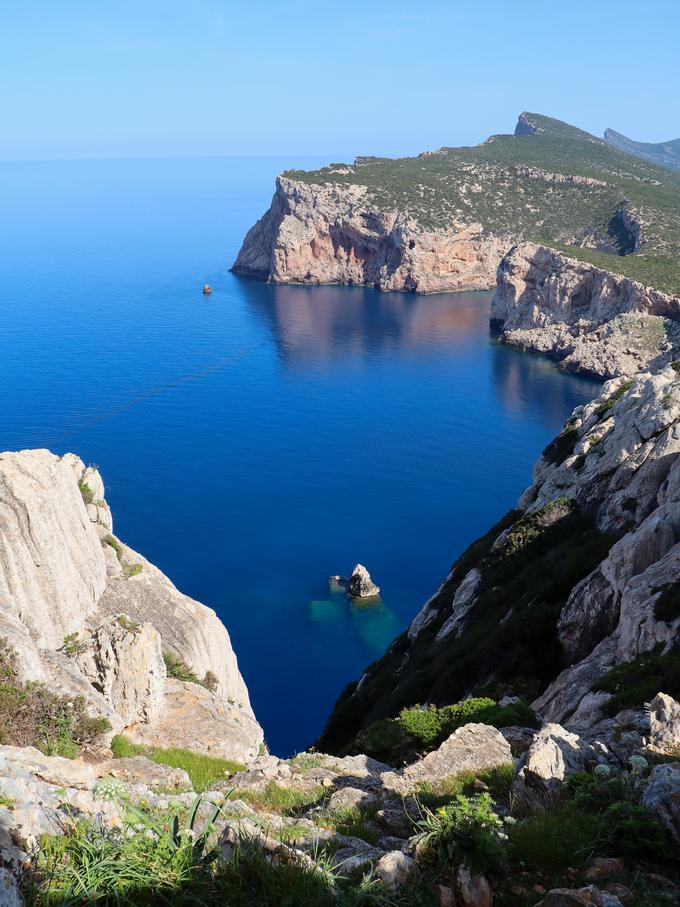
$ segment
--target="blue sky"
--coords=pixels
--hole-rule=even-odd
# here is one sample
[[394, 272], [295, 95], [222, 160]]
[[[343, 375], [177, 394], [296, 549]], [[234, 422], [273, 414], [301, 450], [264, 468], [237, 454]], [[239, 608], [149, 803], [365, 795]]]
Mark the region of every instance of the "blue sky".
[[277, 0], [244, 0], [25, 0], [4, 4], [0, 24], [0, 159], [247, 154], [325, 155], [332, 160], [346, 160], [357, 154], [408, 154], [443, 145], [475, 144], [494, 132], [512, 132], [517, 114], [526, 108], [559, 117], [600, 135], [607, 125], [640, 140], [655, 141], [680, 137], [679, 0], [569, 0], [561, 3], [533, 0], [363, 0]]

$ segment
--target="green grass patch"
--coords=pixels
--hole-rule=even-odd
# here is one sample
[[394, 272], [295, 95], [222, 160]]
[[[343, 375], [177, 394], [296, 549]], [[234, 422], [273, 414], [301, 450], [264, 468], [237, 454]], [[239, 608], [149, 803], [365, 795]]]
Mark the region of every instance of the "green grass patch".
[[255, 807], [265, 811], [285, 815], [297, 815], [306, 809], [322, 802], [328, 795], [328, 790], [320, 785], [309, 791], [303, 791], [296, 789], [284, 787], [272, 781], [262, 790], [238, 789], [236, 796]]
[[475, 781], [482, 781], [488, 786], [490, 794], [495, 801], [501, 800], [509, 801], [515, 768], [514, 762], [476, 772], [468, 771], [441, 779], [436, 782], [420, 782], [417, 787], [417, 795], [420, 802], [425, 806], [432, 809], [447, 805], [454, 797], [461, 795], [472, 796], [479, 792], [475, 790]]
[[189, 776], [194, 789], [198, 794], [208, 789], [217, 782], [226, 780], [232, 775], [245, 769], [244, 765], [235, 761], [207, 755], [181, 748], [171, 748], [149, 747], [131, 742], [123, 735], [115, 735], [111, 743], [111, 748], [115, 758], [120, 758], [144, 755], [153, 762], [185, 770]]

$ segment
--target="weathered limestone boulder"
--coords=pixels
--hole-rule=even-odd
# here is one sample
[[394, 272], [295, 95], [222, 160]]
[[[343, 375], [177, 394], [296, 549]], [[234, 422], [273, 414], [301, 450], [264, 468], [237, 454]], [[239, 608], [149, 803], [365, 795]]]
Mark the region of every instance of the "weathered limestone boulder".
[[133, 623], [127, 615], [120, 614], [108, 618], [92, 634], [77, 657], [79, 667], [92, 684], [111, 704], [126, 725], [136, 722], [149, 723], [159, 716], [164, 704], [166, 673], [159, 632], [149, 622], [141, 625]]
[[680, 754], [680, 704], [669, 695], [662, 693], [658, 693], [651, 703], [649, 713], [650, 726], [649, 747], [662, 753], [678, 749]]
[[473, 875], [466, 866], [462, 865], [457, 869], [455, 882], [456, 904], [462, 907], [491, 907], [492, 901], [492, 894], [490, 885], [487, 879], [481, 875]]
[[531, 746], [519, 764], [513, 783], [513, 793], [520, 801], [540, 807], [547, 804], [550, 797], [568, 776], [584, 770], [588, 762], [597, 756], [592, 747], [585, 744], [578, 735], [569, 732], [557, 724], [551, 723], [544, 726], [535, 737]]
[[131, 784], [141, 784], [151, 789], [161, 789], [165, 791], [189, 791], [193, 789], [189, 776], [185, 770], [153, 762], [142, 755], [138, 756], [107, 760], [95, 766], [95, 774], [97, 778], [113, 778]]
[[412, 857], [405, 854], [402, 851], [396, 850], [387, 853], [378, 860], [375, 869], [375, 876], [387, 884], [394, 885], [399, 885], [407, 883], [415, 870], [415, 862]]
[[233, 704], [200, 685], [167, 678], [162, 710], [152, 723], [138, 723], [127, 727], [126, 734], [135, 742], [152, 746], [176, 746], [242, 762], [249, 762], [257, 755], [264, 740], [263, 731], [248, 708]]
[[380, 589], [371, 579], [369, 572], [363, 565], [357, 564], [354, 568], [348, 580], [348, 593], [352, 598], [359, 599], [374, 599], [379, 597]]
[[642, 799], [642, 804], [657, 814], [658, 818], [676, 842], [680, 845], [680, 762], [657, 765], [652, 771], [648, 784]]
[[381, 777], [384, 787], [401, 795], [413, 791], [419, 782], [438, 782], [466, 771], [477, 771], [513, 763], [513, 758], [509, 744], [497, 729], [485, 724], [470, 723], [456, 730], [435, 750], [429, 753], [422, 759], [396, 772], [385, 772]]

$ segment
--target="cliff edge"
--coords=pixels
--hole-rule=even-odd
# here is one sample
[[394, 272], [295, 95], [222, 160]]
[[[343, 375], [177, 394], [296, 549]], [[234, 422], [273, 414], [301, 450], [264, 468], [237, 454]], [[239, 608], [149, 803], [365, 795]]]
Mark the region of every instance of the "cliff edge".
[[59, 458], [45, 449], [0, 453], [0, 637], [14, 659], [18, 681], [45, 683], [55, 695], [82, 697], [90, 714], [108, 719], [111, 732], [122, 732], [138, 743], [185, 747], [241, 761], [257, 756], [264, 735], [254, 716], [227, 630], [212, 610], [179, 592], [167, 577], [113, 534], [111, 517], [100, 474], [71, 453]]

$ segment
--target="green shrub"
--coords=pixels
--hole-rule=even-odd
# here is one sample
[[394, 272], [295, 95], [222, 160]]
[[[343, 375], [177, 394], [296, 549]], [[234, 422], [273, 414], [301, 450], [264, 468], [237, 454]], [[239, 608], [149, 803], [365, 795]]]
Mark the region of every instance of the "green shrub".
[[604, 838], [608, 852], [626, 859], [636, 861], [647, 859], [663, 865], [670, 857], [669, 843], [666, 832], [657, 817], [644, 807], [630, 802], [620, 801], [609, 806], [603, 814]]
[[545, 873], [553, 878], [571, 867], [584, 867], [597, 853], [602, 836], [603, 818], [580, 811], [571, 804], [567, 804], [532, 813], [509, 828], [508, 833], [513, 864], [523, 865], [530, 872]]
[[652, 594], [661, 593], [654, 603], [654, 614], [656, 619], [660, 621], [671, 622], [680, 617], [680, 581], [675, 581], [652, 589]]
[[606, 401], [597, 408], [596, 415], [600, 418], [613, 409], [616, 403], [633, 385], [633, 380], [628, 380], [621, 385], [618, 390], [613, 393]]
[[79, 634], [77, 633], [66, 634], [63, 641], [62, 650], [68, 657], [75, 657], [85, 649], [85, 645], [79, 640]]
[[405, 736], [404, 731], [399, 720], [387, 719], [382, 719], [375, 722], [358, 735], [355, 742], [356, 748], [360, 751], [383, 761], [390, 762], [400, 751], [405, 742]]
[[138, 575], [142, 572], [143, 568], [142, 563], [137, 563], [133, 564], [126, 564], [124, 567], [124, 572], [127, 578], [130, 578]]
[[593, 689], [611, 693], [613, 698], [604, 704], [603, 711], [606, 715], [614, 715], [624, 708], [639, 708], [652, 699], [660, 690], [676, 698], [680, 698], [680, 654], [676, 653], [661, 655], [655, 651], [641, 656], [629, 662], [619, 664], [604, 675], [594, 684]]
[[618, 777], [599, 779], [594, 775], [586, 773], [578, 773], [568, 778], [565, 785], [567, 794], [570, 798], [574, 808], [581, 811], [585, 814], [603, 813], [612, 804], [630, 799], [631, 793], [629, 786], [623, 778]]
[[560, 464], [572, 454], [579, 438], [578, 428], [567, 424], [563, 430], [543, 451], [542, 455], [548, 462], [556, 465]]
[[120, 544], [115, 537], [111, 535], [107, 535], [103, 540], [105, 544], [112, 548], [115, 552], [118, 560], [122, 563], [122, 549]]
[[120, 758], [143, 755], [154, 762], [185, 770], [189, 776], [195, 791], [200, 793], [210, 788], [214, 783], [225, 780], [231, 775], [244, 770], [246, 766], [233, 760], [210, 756], [185, 749], [175, 747], [171, 748], [149, 747], [131, 742], [123, 735], [115, 735], [111, 743], [111, 749], [115, 758]]
[[218, 678], [216, 676], [212, 671], [208, 670], [204, 676], [203, 680], [201, 681], [201, 685], [212, 692], [215, 692], [219, 684]]
[[84, 502], [88, 505], [94, 503], [95, 498], [93, 490], [90, 487], [85, 481], [81, 480], [78, 486], [82, 497]]
[[169, 651], [162, 654], [165, 664], [168, 676], [181, 681], [200, 684], [200, 680], [193, 670], [178, 656], [174, 653]]
[[46, 754], [75, 758], [83, 749], [93, 746], [111, 726], [107, 718], [89, 716], [85, 699], [81, 697], [62, 696], [54, 693], [41, 683], [19, 681], [16, 668], [16, 653], [3, 638], [0, 642], [0, 743], [21, 747], [34, 746]]
[[486, 697], [471, 697], [449, 706], [438, 708], [431, 706], [424, 709], [417, 706], [405, 709], [401, 713], [398, 720], [403, 729], [427, 748], [433, 748], [454, 731], [466, 724], [474, 722], [500, 727], [513, 725], [538, 726], [537, 716], [526, 703], [521, 702], [500, 708], [494, 700]]
[[418, 841], [423, 847], [426, 861], [432, 861], [443, 870], [450, 870], [463, 861], [475, 872], [486, 873], [500, 872], [506, 860], [502, 837], [503, 822], [494, 810], [494, 804], [488, 792], [472, 797], [457, 795], [449, 804], [434, 811], [426, 809], [423, 818], [418, 824], [419, 829]]

